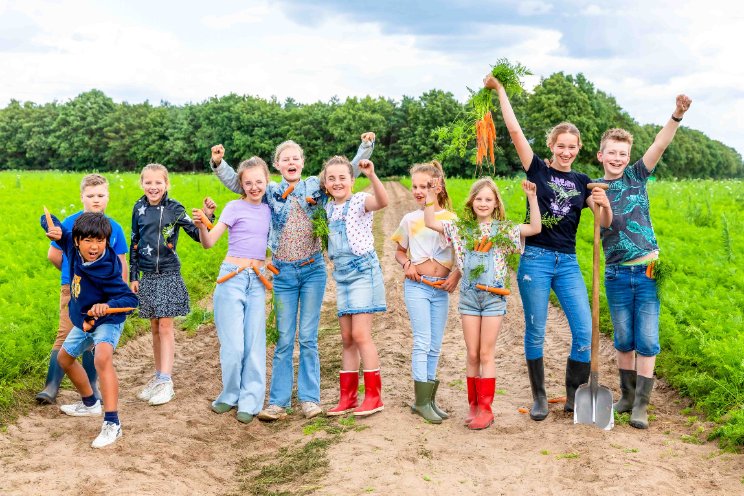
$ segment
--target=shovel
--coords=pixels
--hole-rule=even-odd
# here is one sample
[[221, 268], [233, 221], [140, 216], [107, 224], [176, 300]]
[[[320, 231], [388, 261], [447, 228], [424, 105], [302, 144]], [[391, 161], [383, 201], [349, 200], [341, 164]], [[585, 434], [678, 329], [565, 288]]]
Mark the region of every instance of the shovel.
[[[593, 208], [594, 220], [593, 273], [592, 294], [592, 326], [590, 382], [582, 385], [575, 391], [574, 412], [574, 424], [591, 424], [608, 431], [614, 426], [613, 406], [613, 397], [610, 389], [599, 384], [598, 374], [599, 324], [599, 258], [600, 222], [599, 218], [601, 207], [595, 204]], [[601, 183], [588, 183], [587, 188], [591, 189], [597, 187], [607, 190], [609, 185]]]

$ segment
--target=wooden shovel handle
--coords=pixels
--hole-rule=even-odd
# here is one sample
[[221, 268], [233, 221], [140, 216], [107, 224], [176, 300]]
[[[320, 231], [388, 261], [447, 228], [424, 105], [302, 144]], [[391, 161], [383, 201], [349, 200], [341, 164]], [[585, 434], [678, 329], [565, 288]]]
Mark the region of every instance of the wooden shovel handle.
[[[592, 281], [592, 327], [591, 350], [591, 365], [590, 370], [593, 374], [598, 372], [599, 327], [599, 270], [600, 248], [600, 224], [601, 206], [594, 204], [592, 209], [594, 217], [593, 252]], [[591, 189], [596, 187], [607, 190], [608, 185], [603, 183], [589, 183], [586, 188]]]

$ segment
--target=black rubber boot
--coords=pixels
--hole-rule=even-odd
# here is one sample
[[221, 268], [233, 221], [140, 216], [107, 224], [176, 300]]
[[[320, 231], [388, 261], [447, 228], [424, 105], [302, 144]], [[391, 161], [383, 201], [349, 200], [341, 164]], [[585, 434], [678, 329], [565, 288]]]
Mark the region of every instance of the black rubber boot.
[[533, 404], [530, 410], [530, 418], [537, 421], [544, 420], [548, 414], [548, 403], [544, 385], [544, 372], [543, 357], [532, 360], [527, 360], [528, 373], [533, 397]]
[[435, 379], [432, 394], [431, 406], [435, 413], [444, 420], [448, 419], [449, 415], [438, 407], [436, 403], [436, 396], [438, 389], [440, 381], [437, 379]]
[[613, 408], [616, 412], [621, 413], [632, 411], [635, 398], [635, 394], [637, 373], [635, 370], [631, 370], [619, 369], [621, 396], [619, 401], [613, 404]]
[[654, 382], [654, 378], [649, 378], [638, 375], [636, 382], [635, 397], [631, 415], [630, 424], [633, 427], [640, 429], [648, 429], [648, 418], [647, 409]]
[[58, 363], [57, 358], [59, 350], [52, 350], [50, 357], [46, 379], [45, 388], [34, 397], [39, 404], [52, 404], [56, 403], [56, 398], [60, 384], [65, 374], [63, 370]]
[[590, 372], [591, 364], [587, 362], [580, 362], [567, 358], [565, 382], [566, 390], [566, 402], [564, 405], [564, 412], [574, 412], [574, 405], [575, 393], [580, 385], [588, 383]]
[[82, 355], [82, 365], [86, 373], [90, 383], [94, 395], [97, 399], [102, 401], [102, 397], [97, 384], [97, 379], [98, 375], [95, 366], [94, 358], [94, 354], [93, 350], [86, 350]]
[[415, 404], [411, 406], [412, 412], [418, 414], [430, 423], [439, 424], [442, 422], [442, 418], [432, 409], [431, 402], [434, 383], [429, 381], [414, 381], [415, 395]]

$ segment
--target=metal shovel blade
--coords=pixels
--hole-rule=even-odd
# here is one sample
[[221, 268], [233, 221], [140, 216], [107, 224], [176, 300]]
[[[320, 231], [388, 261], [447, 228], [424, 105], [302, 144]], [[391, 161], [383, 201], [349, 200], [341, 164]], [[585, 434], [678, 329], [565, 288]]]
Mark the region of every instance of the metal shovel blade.
[[614, 426], [613, 403], [613, 399], [612, 392], [606, 387], [598, 384], [598, 374], [594, 371], [590, 376], [590, 383], [581, 385], [575, 392], [574, 411], [574, 424], [592, 424], [604, 430], [610, 430]]

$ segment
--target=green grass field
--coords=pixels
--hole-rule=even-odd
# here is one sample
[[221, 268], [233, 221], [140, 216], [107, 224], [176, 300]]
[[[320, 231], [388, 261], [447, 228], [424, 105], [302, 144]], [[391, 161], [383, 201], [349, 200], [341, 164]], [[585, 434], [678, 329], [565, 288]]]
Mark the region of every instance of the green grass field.
[[[661, 250], [661, 258], [675, 267], [663, 290], [660, 323], [661, 354], [658, 359], [657, 372], [682, 393], [691, 397], [699, 408], [721, 425], [712, 435], [720, 438], [723, 446], [744, 445], [744, 261], [744, 183], [740, 181], [692, 180], [688, 181], [650, 182], [649, 187], [652, 219]], [[587, 208], [583, 213], [577, 241], [577, 255], [589, 292], [591, 288], [593, 216]], [[525, 216], [526, 203], [517, 179], [498, 179], [509, 220], [521, 222]], [[461, 211], [473, 180], [447, 179], [447, 187], [456, 211]], [[601, 293], [601, 330], [611, 336], [612, 326], [602, 284]], [[402, 183], [408, 187], [411, 181], [403, 179]], [[600, 273], [603, 280], [603, 264]]]

